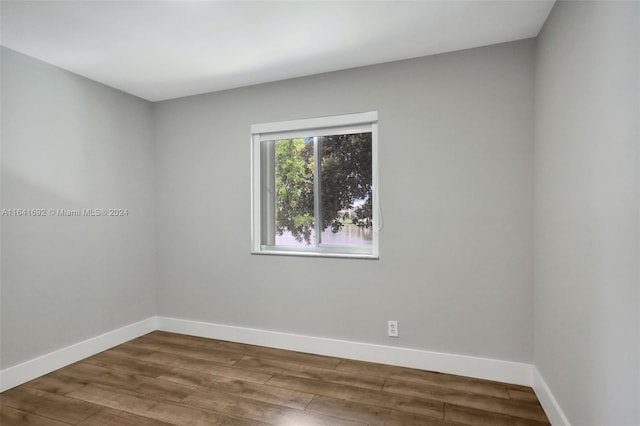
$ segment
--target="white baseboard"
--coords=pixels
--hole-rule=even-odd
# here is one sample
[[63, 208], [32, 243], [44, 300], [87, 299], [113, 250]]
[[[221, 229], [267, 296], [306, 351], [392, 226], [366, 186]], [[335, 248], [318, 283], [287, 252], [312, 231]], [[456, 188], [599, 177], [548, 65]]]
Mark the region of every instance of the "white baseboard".
[[152, 317], [103, 334], [72, 345], [0, 371], [0, 392], [7, 390], [68, 365], [125, 342], [148, 333], [157, 329], [156, 318]]
[[522, 385], [531, 386], [533, 366], [529, 364], [476, 357], [365, 343], [300, 335], [256, 329], [169, 318], [157, 317], [158, 330], [196, 336], [291, 350], [310, 353], [407, 367], [421, 369]]
[[153, 331], [157, 330], [303, 352], [434, 371], [528, 386], [533, 386], [552, 424], [562, 426], [571, 426], [536, 368], [530, 364], [453, 354], [309, 336], [162, 317], [152, 317], [61, 349], [0, 371], [0, 392], [4, 391], [115, 346]]
[[560, 406], [553, 395], [550, 389], [544, 380], [538, 369], [534, 365], [533, 370], [533, 384], [532, 386], [549, 420], [553, 426], [571, 426], [571, 425]]

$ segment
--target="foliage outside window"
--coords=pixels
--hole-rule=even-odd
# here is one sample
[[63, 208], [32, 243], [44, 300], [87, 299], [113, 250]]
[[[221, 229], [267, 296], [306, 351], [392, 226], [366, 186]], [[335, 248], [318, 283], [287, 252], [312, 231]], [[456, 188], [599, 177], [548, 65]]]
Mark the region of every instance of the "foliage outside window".
[[256, 125], [252, 126], [252, 156], [253, 252], [261, 254], [289, 254], [377, 258], [378, 254], [377, 207], [377, 195], [375, 185], [377, 178], [377, 112]]

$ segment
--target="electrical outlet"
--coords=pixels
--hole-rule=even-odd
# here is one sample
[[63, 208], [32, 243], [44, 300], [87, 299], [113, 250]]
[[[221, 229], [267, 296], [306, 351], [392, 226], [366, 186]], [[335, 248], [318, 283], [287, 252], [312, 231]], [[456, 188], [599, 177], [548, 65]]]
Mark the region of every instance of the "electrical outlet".
[[388, 323], [388, 336], [391, 337], [397, 337], [399, 336], [398, 327], [398, 322], [394, 320], [389, 320]]

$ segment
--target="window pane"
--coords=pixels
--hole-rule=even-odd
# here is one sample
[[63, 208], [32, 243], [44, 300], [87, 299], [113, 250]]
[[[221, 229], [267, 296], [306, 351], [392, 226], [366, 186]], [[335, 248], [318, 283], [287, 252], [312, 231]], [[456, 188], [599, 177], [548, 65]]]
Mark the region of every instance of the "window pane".
[[[354, 134], [334, 135], [318, 137], [283, 139], [269, 142], [274, 149], [273, 188], [274, 220], [271, 225], [273, 238], [271, 244], [278, 246], [288, 246], [345, 245], [366, 246], [372, 244], [372, 134], [368, 132]], [[320, 157], [320, 197], [314, 197], [315, 155]], [[321, 238], [316, 241], [315, 204], [318, 203], [322, 218], [320, 226]], [[314, 153], [315, 142], [319, 147], [318, 152]], [[268, 185], [263, 189], [268, 191]]]
[[363, 133], [327, 136], [320, 138], [321, 168], [321, 187], [322, 235], [321, 243], [329, 245], [372, 245], [372, 133]]
[[314, 197], [314, 145], [313, 138], [296, 138], [275, 141], [275, 245], [290, 245], [294, 246], [315, 244]]

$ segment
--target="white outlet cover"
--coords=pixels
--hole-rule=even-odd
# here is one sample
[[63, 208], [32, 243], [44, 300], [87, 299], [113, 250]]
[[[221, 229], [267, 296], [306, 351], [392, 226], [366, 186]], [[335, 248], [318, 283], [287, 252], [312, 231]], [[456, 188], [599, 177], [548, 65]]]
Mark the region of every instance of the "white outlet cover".
[[398, 322], [396, 321], [390, 321], [392, 320], [388, 321], [388, 336], [391, 337], [398, 337], [399, 334], [398, 329]]

